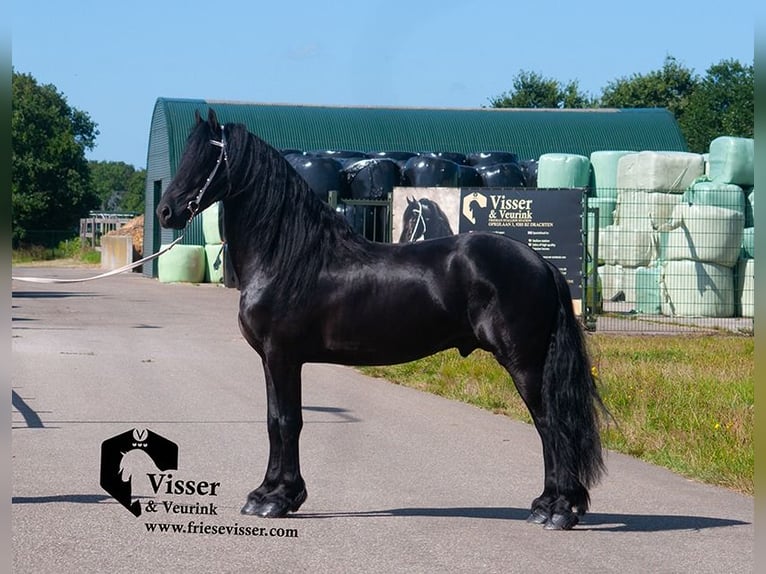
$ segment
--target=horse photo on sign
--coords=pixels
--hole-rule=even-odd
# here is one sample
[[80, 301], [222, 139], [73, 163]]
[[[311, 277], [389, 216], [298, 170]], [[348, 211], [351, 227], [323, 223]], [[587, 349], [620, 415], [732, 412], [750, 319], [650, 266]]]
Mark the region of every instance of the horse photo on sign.
[[399, 243], [443, 237], [455, 234], [457, 219], [457, 209], [459, 198], [459, 190], [455, 188], [398, 188], [394, 189], [392, 206], [394, 223], [392, 236], [397, 237]]
[[308, 496], [299, 461], [299, 436], [303, 425], [301, 371], [303, 364], [317, 362], [353, 365], [379, 365], [406, 362], [454, 347], [465, 357], [477, 349], [487, 350], [506, 369], [529, 410], [542, 443], [544, 470], [543, 492], [532, 503], [528, 521], [556, 530], [573, 528], [589, 507], [589, 488], [596, 484], [604, 472], [599, 426], [603, 408], [567, 283], [558, 269], [525, 244], [498, 234], [478, 232], [415, 242], [385, 244], [372, 242], [353, 231], [346, 220], [316, 196], [280, 153], [239, 124], [220, 124], [212, 108], [205, 122], [198, 114], [176, 174], [157, 206], [158, 221], [166, 228], [182, 229], [193, 216], [216, 201], [223, 201], [227, 244], [240, 289], [239, 324], [243, 336], [262, 359], [267, 389], [267, 425], [270, 449], [264, 480], [249, 495], [241, 513], [276, 518], [298, 510]]

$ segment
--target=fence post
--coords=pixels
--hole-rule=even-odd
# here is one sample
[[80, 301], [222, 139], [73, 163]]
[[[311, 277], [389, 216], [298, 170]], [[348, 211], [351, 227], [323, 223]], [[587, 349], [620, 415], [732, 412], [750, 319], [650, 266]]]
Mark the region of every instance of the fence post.
[[[586, 330], [595, 332], [597, 327], [596, 308], [598, 300], [598, 224], [600, 211], [598, 207], [588, 207], [586, 194], [584, 198], [585, 209], [583, 221], [583, 248], [584, 252], [583, 265], [584, 302], [583, 309], [583, 319]], [[590, 214], [594, 215], [593, 219], [595, 224], [596, 231], [593, 235], [593, 253], [589, 253], [589, 242], [591, 231], [589, 227]]]

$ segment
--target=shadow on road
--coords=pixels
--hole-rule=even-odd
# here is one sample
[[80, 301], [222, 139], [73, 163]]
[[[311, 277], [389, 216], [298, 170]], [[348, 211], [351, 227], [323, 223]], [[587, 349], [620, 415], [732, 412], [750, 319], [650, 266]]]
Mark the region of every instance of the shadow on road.
[[[677, 515], [656, 515], [589, 513], [582, 518], [575, 530], [595, 530], [613, 532], [654, 532], [688, 530], [698, 530], [750, 524], [744, 521], [709, 517]], [[289, 516], [293, 518], [318, 518], [375, 517], [407, 517], [411, 516], [455, 518], [489, 519], [526, 521], [530, 510], [510, 507], [457, 507], [455, 508], [407, 508], [373, 511], [325, 513], [301, 513]]]

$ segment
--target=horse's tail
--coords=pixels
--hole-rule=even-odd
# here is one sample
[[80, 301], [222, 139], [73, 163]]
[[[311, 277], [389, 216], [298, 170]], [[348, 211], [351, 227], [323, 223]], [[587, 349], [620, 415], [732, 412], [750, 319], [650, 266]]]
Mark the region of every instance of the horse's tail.
[[557, 288], [559, 301], [555, 327], [544, 367], [542, 396], [551, 440], [552, 455], [565, 483], [575, 479], [586, 491], [586, 500], [581, 503], [579, 510], [584, 513], [589, 502], [586, 489], [598, 483], [605, 471], [601, 448], [600, 429], [602, 415], [609, 415], [599, 395], [587, 350], [583, 332], [575, 316], [568, 284], [560, 271], [551, 265]]

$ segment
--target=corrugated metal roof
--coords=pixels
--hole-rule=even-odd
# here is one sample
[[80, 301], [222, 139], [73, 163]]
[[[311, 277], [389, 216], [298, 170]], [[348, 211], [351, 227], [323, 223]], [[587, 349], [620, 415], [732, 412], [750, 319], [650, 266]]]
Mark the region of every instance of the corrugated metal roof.
[[448, 151], [466, 153], [484, 151], [508, 151], [516, 153], [522, 159], [536, 159], [545, 152], [574, 153], [589, 156], [592, 151], [616, 149], [687, 151], [687, 147], [678, 125], [671, 113], [661, 108], [639, 109], [538, 110], [485, 108], [477, 109], [436, 109], [369, 107], [344, 107], [253, 103], [159, 98], [157, 104], [164, 106], [169, 131], [169, 150], [173, 172], [193, 123], [195, 108], [205, 115], [207, 106], [214, 108], [220, 121], [242, 123], [274, 147], [306, 150], [327, 149], [342, 149], [364, 151]]

